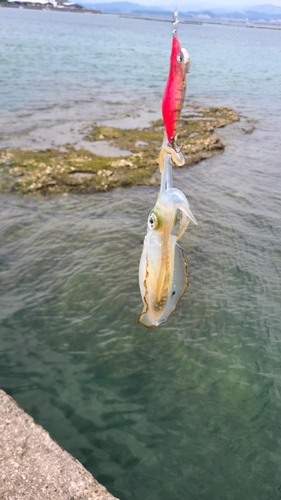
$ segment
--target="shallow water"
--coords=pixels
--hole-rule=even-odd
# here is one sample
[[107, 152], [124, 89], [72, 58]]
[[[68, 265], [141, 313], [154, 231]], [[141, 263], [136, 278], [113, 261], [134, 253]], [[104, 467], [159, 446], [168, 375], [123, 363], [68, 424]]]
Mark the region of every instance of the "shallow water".
[[[244, 120], [220, 131], [227, 146], [224, 153], [185, 170], [175, 170], [175, 185], [186, 193], [199, 226], [190, 226], [182, 242], [189, 264], [190, 285], [177, 310], [168, 323], [150, 332], [136, 323], [142, 306], [138, 286], [138, 266], [148, 213], [156, 200], [157, 188], [137, 188], [104, 194], [34, 197], [0, 196], [1, 211], [0, 282], [1, 291], [0, 322], [0, 385], [64, 447], [76, 457], [114, 494], [122, 500], [226, 499], [259, 500], [280, 498], [281, 337], [280, 332], [281, 227], [280, 164], [280, 62], [274, 51], [279, 31], [203, 26], [180, 26], [181, 39], [192, 55], [193, 63], [188, 86], [192, 98], [202, 103], [229, 104], [253, 120], [250, 124]], [[112, 96], [112, 111], [138, 102], [135, 113], [154, 102], [154, 108], [160, 107], [162, 81], [167, 77], [168, 24], [123, 20], [109, 16], [89, 16], [0, 9], [0, 21], [3, 14], [18, 23], [18, 16], [40, 19], [42, 41], [58, 24], [70, 40], [70, 32], [83, 41], [82, 35], [98, 20], [114, 46], [114, 32], [121, 28], [131, 48], [139, 46], [138, 65], [126, 72], [128, 45], [119, 47], [118, 56], [120, 67], [110, 73], [112, 81], [104, 80], [105, 96], [126, 82], [127, 93], [117, 107], [117, 95]], [[15, 105], [6, 107], [8, 115], [18, 119], [19, 102], [33, 118], [40, 95], [21, 99], [13, 89]], [[160, 66], [151, 69], [159, 75], [153, 90], [150, 84], [151, 67], [144, 65], [141, 52]], [[54, 109], [62, 109], [66, 102], [57, 94], [53, 95]], [[51, 121], [52, 94], [46, 90], [46, 106]], [[103, 59], [110, 66], [108, 41], [104, 46]], [[136, 74], [149, 74], [142, 89]], [[163, 70], [154, 51], [163, 51]], [[70, 67], [62, 65], [61, 71], [71, 80]], [[25, 74], [25, 64], [19, 56], [17, 63]], [[84, 79], [77, 72], [74, 86]], [[109, 110], [104, 120], [112, 120], [113, 112]], [[263, 60], [263, 68], [257, 63], [258, 52]], [[252, 134], [245, 133], [252, 124], [256, 127]], [[66, 92], [69, 103], [72, 90], [71, 85]], [[140, 38], [148, 44], [139, 48]], [[57, 110], [52, 121], [57, 124]], [[109, 34], [103, 24], [111, 27]]]

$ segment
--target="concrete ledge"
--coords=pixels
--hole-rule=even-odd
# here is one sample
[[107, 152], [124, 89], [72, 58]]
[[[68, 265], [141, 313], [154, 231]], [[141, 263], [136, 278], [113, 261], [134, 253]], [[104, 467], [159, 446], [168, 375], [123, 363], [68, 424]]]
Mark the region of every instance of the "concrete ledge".
[[47, 432], [20, 408], [12, 398], [7, 395], [4, 391], [0, 390], [0, 500], [113, 500], [117, 500], [101, 485], [95, 479], [79, 462], [55, 443]]

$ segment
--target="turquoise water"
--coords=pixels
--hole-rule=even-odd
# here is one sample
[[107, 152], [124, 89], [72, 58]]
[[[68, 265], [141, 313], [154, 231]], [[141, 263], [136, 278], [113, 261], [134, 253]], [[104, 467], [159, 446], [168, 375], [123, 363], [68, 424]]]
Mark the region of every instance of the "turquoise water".
[[[189, 49], [192, 59], [187, 98], [200, 103], [229, 104], [252, 122], [242, 121], [220, 132], [227, 147], [224, 153], [190, 168], [175, 171], [175, 185], [185, 191], [199, 226], [189, 228], [182, 242], [189, 264], [190, 285], [177, 310], [168, 323], [149, 332], [136, 323], [142, 306], [138, 286], [138, 267], [148, 212], [156, 200], [157, 188], [137, 188], [104, 194], [57, 196], [48, 198], [0, 196], [1, 221], [0, 274], [1, 299], [0, 314], [0, 385], [113, 493], [122, 500], [237, 500], [280, 499], [281, 374], [280, 289], [281, 270], [280, 77], [280, 31], [214, 26], [180, 26], [181, 43]], [[58, 121], [84, 106], [88, 117], [107, 118], [136, 106], [158, 109], [165, 80], [170, 42], [169, 24], [122, 19], [116, 17], [1, 9], [1, 44], [1, 103], [6, 127], [21, 129], [21, 116], [28, 115], [33, 127], [38, 113]], [[253, 134], [246, 133], [254, 125]]]

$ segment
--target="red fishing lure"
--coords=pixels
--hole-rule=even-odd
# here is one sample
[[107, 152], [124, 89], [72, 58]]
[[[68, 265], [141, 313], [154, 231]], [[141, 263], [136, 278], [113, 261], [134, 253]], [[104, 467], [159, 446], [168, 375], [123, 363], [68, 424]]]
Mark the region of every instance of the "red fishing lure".
[[190, 59], [186, 49], [181, 49], [179, 41], [176, 35], [174, 35], [172, 41], [172, 47], [170, 61], [170, 70], [162, 101], [162, 115], [168, 142], [172, 145], [176, 134], [176, 130], [185, 95], [186, 85], [186, 72], [188, 71], [190, 64]]

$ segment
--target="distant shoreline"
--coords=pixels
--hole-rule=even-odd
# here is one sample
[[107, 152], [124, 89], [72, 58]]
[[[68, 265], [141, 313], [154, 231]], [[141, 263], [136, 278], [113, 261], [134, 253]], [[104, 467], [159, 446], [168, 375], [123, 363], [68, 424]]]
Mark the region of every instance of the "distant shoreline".
[[22, 4], [22, 5], [9, 4], [5, 2], [0, 2], [0, 7], [11, 8], [15, 9], [36, 10], [43, 10], [61, 12], [69, 12], [87, 14], [102, 14], [102, 12], [98, 10], [80, 8], [82, 9], [72, 8], [66, 8], [68, 7], [63, 8], [51, 7], [37, 5], [31, 6], [33, 5], [26, 5]]
[[[266, 25], [251, 23], [246, 23], [234, 21], [223, 21], [215, 20], [217, 21], [207, 20], [202, 21], [198, 20], [193, 20], [185, 19], [180, 21], [180, 24], [186, 24], [201, 25], [205, 24], [214, 25], [229, 26], [234, 27], [257, 28], [266, 29], [281, 30], [281, 26], [277, 25]], [[106, 12], [101, 12], [101, 14], [114, 15], [118, 15], [119, 17], [136, 19], [152, 21], [167, 22], [171, 23], [171, 19], [166, 19], [154, 16], [146, 16], [131, 14], [114, 13]]]
[[[161, 17], [144, 15], [132, 14], [128, 14], [117, 12], [104, 12], [100, 10], [90, 9], [80, 8], [82, 9], [68, 8], [67, 7], [63, 8], [49, 7], [37, 5], [38, 6], [26, 5], [21, 5], [9, 4], [6, 2], [0, 2], [0, 7], [19, 9], [34, 10], [43, 10], [61, 12], [69, 12], [85, 14], [92, 14], [113, 15], [124, 18], [144, 20], [149, 21], [166, 22], [171, 23], [171, 19]], [[206, 20], [197, 20], [185, 19], [181, 20], [181, 24], [204, 25], [206, 24], [211, 25], [217, 25], [234, 27], [255, 28], [260, 29], [281, 30], [281, 25], [272, 25], [257, 23], [248, 23], [232, 21]]]
[[[154, 21], [172, 23], [171, 19], [167, 18], [163, 18], [151, 16], [143, 15], [145, 16], [134, 14], [113, 13], [105, 12], [101, 12], [102, 14], [113, 15], [118, 15], [119, 17], [126, 18], [138, 19], [143, 20]], [[181, 24], [185, 24], [202, 25], [203, 23], [202, 21], [192, 20], [185, 19], [180, 21]]]

